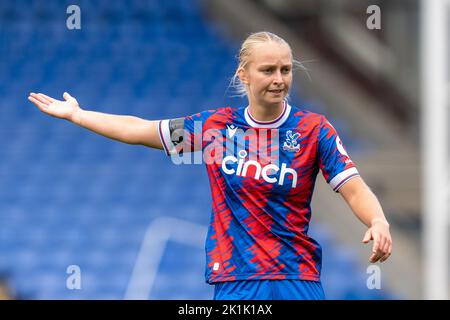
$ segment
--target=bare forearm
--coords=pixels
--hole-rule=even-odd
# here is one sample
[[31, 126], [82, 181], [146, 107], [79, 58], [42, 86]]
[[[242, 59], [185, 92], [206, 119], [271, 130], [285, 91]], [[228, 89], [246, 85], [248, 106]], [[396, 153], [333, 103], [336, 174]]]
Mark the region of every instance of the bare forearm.
[[[82, 127], [108, 138], [129, 144], [144, 144], [151, 147], [160, 148], [159, 138], [154, 134], [157, 121], [149, 121], [134, 116], [122, 115], [116, 115], [80, 109], [75, 115], [74, 113], [72, 122]], [[148, 136], [142, 136], [143, 128], [148, 128]]]
[[389, 225], [385, 217], [380, 204], [376, 196], [364, 182], [361, 177], [357, 176], [347, 182], [341, 187], [339, 191], [353, 212], [368, 228], [368, 229], [362, 241], [363, 243], [367, 243], [372, 240], [374, 241], [372, 252], [369, 260], [372, 264], [378, 261], [383, 262], [391, 255], [392, 249], [392, 240], [389, 229]]
[[373, 192], [367, 187], [354, 194], [353, 196], [348, 202], [349, 205], [353, 212], [366, 226], [370, 227], [374, 221], [381, 221], [387, 223], [386, 219], [381, 206], [377, 198]]

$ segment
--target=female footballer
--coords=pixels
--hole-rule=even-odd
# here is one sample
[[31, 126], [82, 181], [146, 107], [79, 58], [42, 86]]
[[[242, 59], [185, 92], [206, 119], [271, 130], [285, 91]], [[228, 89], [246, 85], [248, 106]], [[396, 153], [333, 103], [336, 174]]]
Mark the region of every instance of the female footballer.
[[310, 205], [317, 174], [320, 170], [327, 182], [335, 192], [339, 192], [354, 213], [368, 229], [361, 242], [374, 240], [370, 263], [383, 262], [391, 255], [392, 243], [389, 226], [379, 202], [359, 174], [334, 128], [325, 116], [289, 105], [287, 97], [292, 84], [293, 68], [297, 63], [287, 42], [278, 36], [268, 32], [259, 32], [250, 35], [242, 44], [239, 54], [239, 63], [231, 84], [248, 97], [248, 106], [238, 108], [226, 107], [205, 111], [182, 118], [150, 121], [132, 116], [107, 114], [86, 110], [80, 107], [76, 99], [65, 92], [63, 102], [41, 93], [30, 93], [28, 99], [46, 114], [67, 120], [106, 137], [129, 144], [143, 145], [162, 150], [172, 157], [184, 156], [192, 151], [202, 151], [210, 183], [212, 199], [212, 209], [206, 244], [206, 282], [215, 285], [214, 299], [325, 299], [320, 279], [322, 247], [307, 234], [312, 211]]

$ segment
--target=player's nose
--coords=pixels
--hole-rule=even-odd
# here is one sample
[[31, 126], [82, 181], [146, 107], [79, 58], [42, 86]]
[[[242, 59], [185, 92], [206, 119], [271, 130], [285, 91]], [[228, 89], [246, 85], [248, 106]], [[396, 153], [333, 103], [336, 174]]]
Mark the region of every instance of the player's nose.
[[282, 75], [280, 70], [278, 70], [274, 73], [274, 77], [273, 81], [274, 85], [278, 85], [283, 83], [283, 80]]

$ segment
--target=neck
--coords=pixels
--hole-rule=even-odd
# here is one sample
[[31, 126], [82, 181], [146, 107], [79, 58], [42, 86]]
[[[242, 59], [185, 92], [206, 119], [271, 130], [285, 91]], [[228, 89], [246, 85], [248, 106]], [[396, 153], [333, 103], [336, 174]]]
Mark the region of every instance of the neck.
[[252, 118], [256, 119], [255, 120], [264, 122], [265, 121], [270, 121], [274, 120], [281, 115], [284, 109], [285, 102], [283, 100], [282, 102], [272, 105], [263, 106], [256, 103], [250, 103], [249, 106], [249, 110], [248, 110]]

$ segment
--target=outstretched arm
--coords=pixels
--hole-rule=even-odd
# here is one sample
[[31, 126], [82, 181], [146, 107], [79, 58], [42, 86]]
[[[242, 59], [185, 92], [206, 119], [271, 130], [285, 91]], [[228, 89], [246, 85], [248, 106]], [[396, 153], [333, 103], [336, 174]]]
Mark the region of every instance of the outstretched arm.
[[85, 110], [81, 109], [76, 99], [65, 92], [63, 96], [64, 101], [58, 100], [41, 93], [30, 93], [28, 99], [32, 102], [43, 112], [52, 116], [70, 121], [82, 127], [109, 138], [129, 144], [144, 145], [152, 148], [163, 149], [158, 132], [158, 121], [152, 121], [146, 120], [133, 116], [109, 114]]
[[386, 219], [378, 199], [366, 184], [361, 177], [354, 177], [345, 183], [339, 190], [339, 192], [357, 217], [369, 228], [364, 237], [363, 243], [367, 243], [372, 239], [374, 242], [371, 256], [369, 260], [372, 264], [378, 261], [383, 262], [391, 256], [392, 248], [392, 239], [389, 230], [389, 224]]

